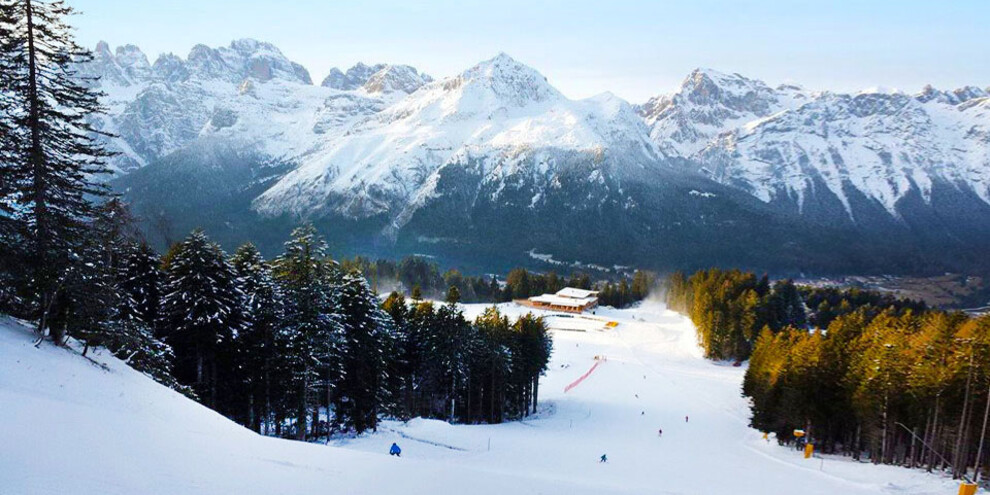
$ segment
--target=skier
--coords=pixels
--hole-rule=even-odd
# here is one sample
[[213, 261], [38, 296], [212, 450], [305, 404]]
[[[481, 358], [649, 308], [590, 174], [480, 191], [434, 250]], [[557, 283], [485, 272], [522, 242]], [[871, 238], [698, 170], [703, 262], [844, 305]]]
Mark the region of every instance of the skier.
[[688, 421], [689, 423], [689, 418], [686, 414], [685, 419], [686, 424]]
[[606, 454], [602, 454], [602, 455], [600, 458], [600, 463], [605, 463], [607, 462], [607, 458]]
[[397, 457], [401, 457], [401, 450], [397, 443], [393, 443], [390, 449], [389, 454]]
[[658, 429], [658, 438], [661, 437], [662, 437], [662, 429]]

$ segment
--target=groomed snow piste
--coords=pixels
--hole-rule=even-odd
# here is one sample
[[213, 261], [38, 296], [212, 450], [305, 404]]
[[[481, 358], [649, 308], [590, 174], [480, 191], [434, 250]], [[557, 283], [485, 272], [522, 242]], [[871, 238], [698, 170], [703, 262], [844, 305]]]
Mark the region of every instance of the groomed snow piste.
[[[748, 408], [739, 391], [744, 369], [702, 360], [690, 322], [658, 305], [649, 303], [630, 310], [599, 309], [596, 315], [619, 323], [607, 331], [555, 331], [550, 369], [540, 384], [541, 413], [524, 421], [498, 425], [454, 426], [438, 421], [385, 422], [378, 432], [324, 446], [261, 437], [138, 374], [104, 352], [86, 360], [75, 352], [46, 344], [36, 350], [30, 330], [10, 319], [0, 319], [0, 493], [7, 494], [343, 494], [691, 494], [714, 493], [739, 494], [954, 494], [957, 484], [945, 478], [903, 468], [855, 463], [843, 458], [803, 459], [800, 453], [762, 440], [760, 433], [748, 428]], [[563, 388], [585, 374], [595, 363], [595, 356], [607, 357], [585, 380], [565, 394]], [[387, 456], [393, 440], [403, 448], [402, 458]], [[484, 309], [484, 305], [466, 305], [466, 313], [472, 318]], [[503, 311], [515, 317], [524, 310], [504, 304]], [[598, 463], [600, 455], [607, 454], [608, 463]]]

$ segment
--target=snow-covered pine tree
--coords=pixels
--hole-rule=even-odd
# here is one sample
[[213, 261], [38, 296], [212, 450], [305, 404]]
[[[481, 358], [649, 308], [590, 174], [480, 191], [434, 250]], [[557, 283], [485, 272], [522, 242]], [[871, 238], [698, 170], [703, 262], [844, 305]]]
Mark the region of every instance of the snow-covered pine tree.
[[284, 389], [286, 383], [290, 382], [287, 336], [282, 324], [285, 315], [284, 298], [280, 287], [275, 281], [270, 267], [253, 244], [247, 243], [237, 249], [231, 260], [246, 297], [245, 311], [249, 325], [238, 336], [235, 342], [236, 354], [236, 366], [239, 371], [237, 382], [240, 387], [242, 412], [238, 414], [250, 428], [261, 433], [270, 434], [272, 425], [284, 418], [287, 412]]
[[515, 322], [513, 328], [520, 342], [518, 348], [521, 354], [513, 361], [522, 368], [523, 385], [526, 389], [525, 400], [528, 406], [523, 412], [523, 416], [536, 412], [538, 397], [539, 376], [546, 371], [552, 351], [552, 339], [543, 319], [528, 313]]
[[123, 254], [120, 277], [120, 287], [136, 302], [136, 310], [140, 318], [153, 329], [153, 334], [157, 339], [162, 337], [159, 328], [162, 318], [161, 305], [164, 277], [160, 267], [161, 261], [157, 253], [145, 242], [129, 243]]
[[219, 245], [211, 242], [201, 230], [194, 230], [177, 248], [169, 264], [162, 307], [166, 329], [164, 333], [166, 341], [174, 349], [176, 357], [175, 375], [179, 382], [191, 386], [196, 393], [208, 406], [222, 411], [224, 405], [219, 402], [218, 385], [228, 377], [219, 376], [222, 369], [230, 369], [224, 361], [229, 358], [231, 341], [245, 326], [243, 307], [245, 298], [234, 270]]
[[426, 339], [427, 347], [424, 358], [430, 362], [427, 366], [434, 367], [439, 383], [438, 393], [447, 405], [443, 415], [448, 421], [454, 421], [457, 407], [456, 401], [459, 387], [464, 386], [468, 374], [467, 361], [469, 340], [473, 330], [455, 304], [445, 304], [436, 310], [435, 327], [427, 330]]
[[387, 386], [389, 362], [395, 351], [393, 329], [394, 324], [390, 316], [381, 309], [375, 295], [371, 290], [365, 278], [356, 270], [343, 276], [340, 295], [340, 310], [347, 351], [343, 356], [343, 375], [335, 395], [335, 409], [337, 420], [344, 428], [351, 429], [359, 433], [369, 429], [376, 430], [379, 415], [387, 399]]
[[0, 50], [4, 55], [4, 101], [14, 134], [3, 148], [13, 155], [4, 171], [5, 181], [12, 181], [17, 212], [14, 218], [19, 225], [27, 251], [25, 258], [29, 271], [30, 301], [40, 334], [51, 329], [54, 342], [62, 342], [61, 329], [49, 327], [48, 317], [54, 309], [53, 304], [65, 284], [71, 265], [84, 259], [79, 252], [84, 241], [87, 225], [94, 212], [92, 198], [105, 194], [106, 189], [98, 180], [98, 175], [108, 171], [103, 161], [109, 154], [95, 137], [101, 133], [89, 125], [92, 115], [102, 112], [98, 93], [76, 74], [73, 68], [93, 57], [74, 42], [71, 29], [63, 20], [74, 11], [62, 1], [0, 0], [0, 10], [6, 32], [0, 42]]
[[161, 304], [164, 276], [159, 267], [160, 261], [158, 256], [145, 242], [130, 242], [124, 243], [120, 258], [120, 265], [115, 272], [115, 286], [120, 317], [130, 323], [121, 330], [116, 338], [120, 344], [113, 353], [126, 361], [134, 368], [147, 374], [157, 381], [193, 397], [192, 389], [180, 384], [172, 375], [174, 354], [170, 346], [159, 338], [157, 329], [161, 322]]
[[[295, 437], [303, 441], [318, 431], [318, 412], [320, 402], [328, 406], [332, 403], [333, 387], [339, 381], [341, 373], [341, 358], [345, 348], [337, 313], [336, 264], [327, 257], [327, 245], [312, 225], [305, 225], [294, 230], [285, 245], [285, 252], [274, 261], [275, 278], [284, 291], [285, 311], [284, 328], [287, 333], [288, 356], [292, 375], [288, 393], [295, 410], [296, 426]], [[310, 413], [317, 417], [310, 430], [308, 426]]]
[[172, 376], [172, 351], [167, 345], [154, 337], [150, 325], [142, 316], [140, 306], [126, 287], [128, 253], [137, 250], [132, 220], [125, 205], [116, 199], [100, 205], [96, 213], [96, 219], [90, 226], [86, 243], [80, 246], [76, 253], [83, 259], [70, 265], [64, 277], [63, 289], [59, 293], [50, 322], [53, 327], [64, 328], [64, 332], [84, 342], [84, 356], [91, 347], [104, 347], [135, 369], [170, 387], [187, 392]]
[[480, 347], [478, 355], [480, 359], [476, 364], [477, 368], [473, 374], [480, 379], [483, 389], [480, 402], [482, 415], [488, 423], [498, 423], [503, 420], [513, 356], [510, 349], [511, 331], [507, 318], [500, 314], [496, 307], [491, 307], [475, 320], [474, 327], [480, 340]]
[[132, 321], [132, 315], [127, 313], [129, 299], [118, 291], [118, 276], [120, 254], [128, 241], [123, 234], [125, 229], [122, 224], [131, 220], [123, 204], [116, 200], [111, 200], [98, 207], [94, 213], [94, 220], [85, 231], [85, 241], [76, 246], [73, 254], [74, 262], [69, 265], [62, 277], [61, 289], [54, 301], [48, 320], [53, 332], [67, 334], [84, 342], [84, 356], [90, 347], [104, 346], [112, 350], [113, 332], [125, 329]]

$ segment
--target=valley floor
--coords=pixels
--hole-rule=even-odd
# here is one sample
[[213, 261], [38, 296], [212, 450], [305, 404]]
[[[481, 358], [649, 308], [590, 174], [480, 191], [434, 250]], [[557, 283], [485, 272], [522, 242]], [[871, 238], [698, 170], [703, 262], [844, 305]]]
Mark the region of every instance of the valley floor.
[[[627, 310], [598, 309], [597, 315], [619, 323], [613, 330], [580, 332], [556, 331], [550, 369], [540, 384], [541, 413], [525, 420], [499, 425], [454, 426], [435, 420], [386, 421], [378, 432], [324, 446], [261, 437], [156, 384], [102, 353], [94, 362], [48, 345], [34, 349], [30, 332], [13, 321], [0, 319], [0, 493], [23, 494], [222, 494], [305, 493], [338, 494], [538, 493], [545, 494], [689, 494], [712, 493], [753, 494], [864, 494], [869, 493], [954, 494], [958, 484], [946, 478], [897, 467], [862, 464], [838, 457], [803, 459], [801, 453], [763, 440], [760, 433], [747, 427], [749, 410], [739, 391], [744, 368], [708, 362], [701, 357], [690, 321], [653, 303]], [[565, 394], [564, 389], [594, 366], [596, 356], [607, 358], [584, 380]], [[386, 455], [393, 440], [403, 448], [401, 459]], [[466, 305], [470, 319], [484, 310], [484, 305]], [[504, 311], [514, 316], [524, 310], [505, 304]], [[608, 463], [598, 463], [602, 454], [608, 455]]]

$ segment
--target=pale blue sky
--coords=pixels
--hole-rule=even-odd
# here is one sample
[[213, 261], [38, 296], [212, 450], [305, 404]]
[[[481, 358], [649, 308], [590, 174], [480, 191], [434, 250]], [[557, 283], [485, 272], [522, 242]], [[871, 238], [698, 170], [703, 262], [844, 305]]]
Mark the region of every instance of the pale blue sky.
[[193, 44], [226, 45], [234, 38], [249, 37], [274, 43], [291, 59], [305, 65], [318, 84], [333, 66], [346, 68], [358, 61], [411, 64], [435, 77], [449, 76], [503, 51], [538, 70], [569, 97], [585, 97], [608, 90], [635, 103], [675, 88], [693, 67], [708, 67], [761, 79], [769, 83], [796, 82], [808, 88], [853, 91], [877, 85], [914, 92], [927, 83], [949, 89], [968, 84], [990, 87], [990, 0], [729, 1], [725, 0], [664, 1], [504, 0], [499, 1], [443, 0], [417, 2], [412, 0], [67, 0], [84, 14], [74, 19], [79, 41], [90, 47], [103, 38], [113, 46], [131, 42], [141, 47], [152, 60], [161, 52], [172, 52], [185, 57]]

